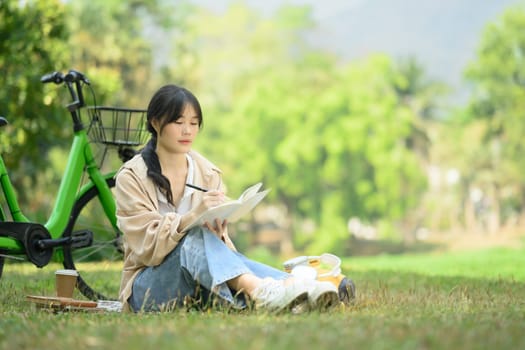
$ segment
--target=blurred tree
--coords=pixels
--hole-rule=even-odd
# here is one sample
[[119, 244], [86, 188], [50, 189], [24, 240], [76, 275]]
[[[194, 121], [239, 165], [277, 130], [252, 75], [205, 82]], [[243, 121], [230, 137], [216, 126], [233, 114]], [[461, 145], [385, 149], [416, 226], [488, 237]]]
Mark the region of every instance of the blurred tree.
[[[445, 118], [442, 113], [446, 111], [443, 99], [451, 90], [446, 84], [429, 78], [423, 68], [414, 57], [407, 57], [396, 60], [394, 68], [396, 74], [390, 74], [391, 83], [398, 97], [400, 104], [408, 108], [413, 116], [410, 122], [410, 132], [406, 135], [405, 142], [407, 148], [417, 155], [421, 167], [428, 176], [436, 166], [436, 160], [432, 158], [432, 150], [441, 145], [444, 135], [439, 133]], [[435, 208], [424, 208], [425, 201], [433, 200], [444, 201], [442, 192], [433, 192], [431, 188], [428, 188], [424, 197], [419, 200], [419, 204], [412, 209], [405, 211], [400, 227], [406, 242], [414, 241], [416, 232], [420, 228], [429, 224], [427, 218]]]
[[[485, 134], [487, 126], [484, 120], [473, 120], [468, 108], [463, 107], [451, 114], [450, 118], [434, 128], [434, 139], [439, 140], [433, 143], [432, 152], [432, 182], [430, 191], [426, 195], [424, 207], [427, 216], [425, 224], [432, 230], [436, 232], [465, 230], [470, 233], [479, 230], [479, 222], [477, 218], [482, 213], [481, 202], [472, 196], [478, 191], [479, 179], [483, 178], [482, 173], [486, 173], [487, 149], [484, 144]], [[453, 174], [457, 171], [457, 178], [450, 178], [447, 174]]]
[[[69, 131], [63, 127], [66, 116], [60, 107], [51, 106], [51, 101], [57, 97], [57, 89], [45, 89], [39, 78], [46, 73], [53, 71], [57, 66], [61, 66], [68, 60], [69, 51], [65, 43], [68, 34], [64, 20], [65, 9], [63, 4], [60, 0], [36, 1], [5, 0], [0, 2], [0, 70], [2, 85], [0, 92], [0, 113], [9, 119], [10, 125], [0, 132], [0, 143], [7, 167], [12, 170], [10, 173], [13, 183], [18, 187], [31, 185], [37, 180], [39, 172], [46, 165], [48, 149], [62, 140]], [[30, 191], [19, 191], [20, 201], [27, 200]]]
[[393, 79], [391, 83], [395, 90], [401, 103], [411, 109], [415, 116], [411, 127], [412, 131], [406, 141], [407, 146], [421, 156], [422, 161], [428, 163], [429, 149], [431, 145], [430, 132], [436, 121], [441, 121], [443, 109], [442, 97], [449, 93], [449, 87], [443, 83], [428, 78], [422, 65], [413, 57], [399, 59], [396, 63], [394, 68], [398, 74], [391, 74]]
[[158, 83], [152, 80], [153, 74], [153, 59], [155, 55], [152, 38], [148, 37], [149, 31], [159, 27], [174, 25], [170, 15], [174, 12], [169, 3], [159, 0], [152, 1], [138, 0], [123, 2], [119, 0], [94, 0], [92, 1], [74, 1], [68, 2], [68, 10], [70, 14], [68, 23], [71, 30], [71, 35], [69, 40], [71, 48], [71, 65], [75, 68], [84, 72], [90, 77], [96, 91], [98, 104], [108, 104], [118, 106], [145, 108], [151, 91]]
[[[465, 170], [465, 176], [468, 182], [467, 189], [475, 186], [482, 190], [484, 202], [489, 208], [488, 230], [493, 231], [499, 229], [502, 220], [501, 215], [506, 212], [506, 218], [512, 218], [517, 212], [524, 216], [525, 192], [525, 181], [522, 174], [525, 167], [525, 160], [522, 156], [525, 150], [525, 121], [523, 117], [525, 109], [525, 9], [521, 6], [508, 10], [496, 21], [487, 26], [481, 39], [476, 60], [471, 63], [466, 72], [466, 76], [473, 84], [474, 93], [470, 108], [472, 123], [481, 124], [482, 136], [479, 152], [466, 161], [470, 168]], [[475, 168], [470, 165], [479, 164]]]
[[[419, 196], [425, 188], [425, 178], [420, 162], [407, 143], [422, 112], [406, 102], [407, 96], [417, 96], [419, 89], [401, 81], [406, 78], [386, 56], [373, 57], [364, 61], [342, 65], [329, 53], [316, 51], [307, 45], [306, 34], [313, 25], [309, 8], [284, 6], [270, 18], [262, 17], [241, 3], [236, 3], [220, 16], [208, 13], [200, 13], [198, 23], [208, 23], [190, 27], [193, 61], [192, 79], [179, 79], [191, 82], [204, 107], [205, 119], [205, 135], [197, 141], [197, 146], [223, 169], [230, 193], [237, 194], [246, 186], [260, 180], [273, 189], [269, 201], [285, 205], [286, 216], [293, 218], [294, 226], [289, 228], [298, 242], [314, 244], [311, 249], [341, 251], [348, 239], [347, 220], [354, 216], [369, 222], [400, 220], [405, 213], [417, 205]], [[309, 221], [315, 223], [307, 230], [302, 224]], [[382, 225], [391, 230], [393, 225]]]

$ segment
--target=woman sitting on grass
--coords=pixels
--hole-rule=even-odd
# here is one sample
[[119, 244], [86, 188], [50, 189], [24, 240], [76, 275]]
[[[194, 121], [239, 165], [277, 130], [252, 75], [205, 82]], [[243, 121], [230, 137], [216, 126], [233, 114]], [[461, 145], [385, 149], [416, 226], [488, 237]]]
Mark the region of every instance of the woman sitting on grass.
[[[303, 310], [305, 304], [316, 308], [337, 305], [339, 301], [336, 287], [328, 282], [309, 281], [298, 279], [282, 271], [249, 259], [237, 251], [228, 234], [226, 221], [207, 222], [204, 226], [186, 230], [189, 223], [209, 208], [219, 205], [226, 200], [220, 170], [191, 147], [200, 130], [203, 119], [200, 104], [194, 95], [186, 89], [175, 85], [166, 85], [158, 90], [151, 99], [147, 112], [147, 127], [152, 137], [142, 151], [122, 166], [116, 177], [117, 218], [119, 227], [124, 234], [125, 257], [120, 292], [120, 299], [126, 308], [136, 312], [168, 309], [183, 305], [187, 300], [205, 305], [216, 302], [225, 303], [237, 308], [245, 308], [251, 300], [256, 308], [272, 311], [291, 310], [296, 306]], [[192, 184], [210, 190], [203, 192], [185, 185]]]

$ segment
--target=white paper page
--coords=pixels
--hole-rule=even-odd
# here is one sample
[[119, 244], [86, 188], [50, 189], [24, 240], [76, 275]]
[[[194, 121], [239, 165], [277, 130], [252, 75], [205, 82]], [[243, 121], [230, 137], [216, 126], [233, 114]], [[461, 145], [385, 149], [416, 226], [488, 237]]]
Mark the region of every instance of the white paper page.
[[256, 184], [251, 186], [244, 191], [239, 198], [240, 201], [243, 201], [251, 197], [256, 194], [259, 190], [263, 184], [260, 182]]
[[249, 212], [267, 195], [270, 190], [271, 189], [266, 189], [268, 190], [262, 191], [257, 193], [251, 197], [246, 199], [240, 207], [233, 213], [232, 213], [228, 219], [228, 222], [234, 222], [238, 220]]
[[216, 218], [222, 220], [227, 219], [231, 214], [241, 206], [241, 203], [237, 200], [233, 200], [235, 201], [230, 201], [210, 209], [205, 212], [200, 216], [196, 220], [196, 221], [189, 225], [186, 229], [187, 230], [197, 226], [201, 226], [207, 221], [213, 224]]

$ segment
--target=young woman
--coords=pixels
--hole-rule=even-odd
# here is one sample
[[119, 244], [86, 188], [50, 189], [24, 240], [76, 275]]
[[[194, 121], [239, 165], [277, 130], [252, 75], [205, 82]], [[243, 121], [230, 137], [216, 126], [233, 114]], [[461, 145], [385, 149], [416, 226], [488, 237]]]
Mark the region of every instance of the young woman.
[[[296, 278], [282, 271], [249, 259], [237, 251], [228, 234], [226, 221], [207, 222], [204, 226], [186, 230], [187, 225], [202, 212], [225, 201], [225, 194], [220, 170], [200, 154], [192, 149], [192, 145], [201, 128], [203, 120], [200, 104], [194, 95], [185, 88], [174, 85], [167, 85], [156, 91], [149, 104], [147, 114], [147, 125], [151, 138], [145, 148], [132, 159], [123, 165], [116, 177], [116, 191], [118, 224], [124, 235], [125, 258], [119, 297], [128, 311], [155, 311], [184, 305], [188, 300], [206, 305], [215, 302], [228, 304], [236, 308], [244, 308], [250, 300], [256, 308], [272, 311], [304, 309], [304, 305], [328, 307], [339, 303], [336, 286], [327, 282], [307, 281]], [[191, 184], [210, 190], [203, 192], [185, 185]]]

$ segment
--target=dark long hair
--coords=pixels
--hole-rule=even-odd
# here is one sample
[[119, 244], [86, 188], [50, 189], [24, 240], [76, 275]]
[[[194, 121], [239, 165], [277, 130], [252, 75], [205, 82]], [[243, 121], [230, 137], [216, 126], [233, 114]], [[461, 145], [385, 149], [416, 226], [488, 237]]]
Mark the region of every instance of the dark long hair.
[[157, 139], [158, 135], [152, 125], [152, 120], [158, 120], [160, 127], [160, 133], [167, 124], [174, 122], [181, 117], [184, 110], [188, 104], [192, 106], [198, 117], [200, 129], [203, 123], [202, 112], [200, 104], [196, 97], [188, 90], [176, 85], [170, 84], [162, 87], [153, 95], [148, 106], [147, 113], [147, 129], [151, 134], [151, 138], [144, 148], [141, 153], [147, 167], [147, 174], [166, 197], [169, 203], [174, 204], [169, 180], [162, 174], [161, 167], [156, 150]]

